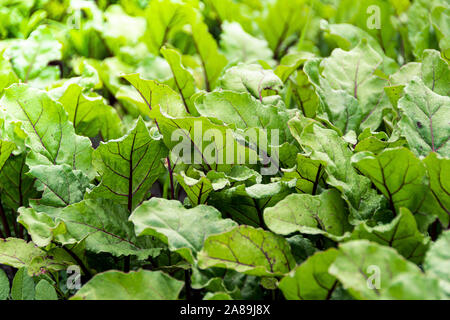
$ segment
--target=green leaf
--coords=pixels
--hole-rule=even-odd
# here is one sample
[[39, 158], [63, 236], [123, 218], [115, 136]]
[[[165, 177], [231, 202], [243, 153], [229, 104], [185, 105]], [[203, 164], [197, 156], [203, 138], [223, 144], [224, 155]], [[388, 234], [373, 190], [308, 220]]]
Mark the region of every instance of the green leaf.
[[153, 80], [145, 80], [141, 78], [139, 74], [131, 74], [122, 77], [130, 82], [139, 95], [135, 97], [133, 96], [126, 98], [132, 99], [135, 104], [137, 104], [139, 110], [142, 115], [149, 115], [152, 109], [158, 105], [166, 113], [174, 117], [188, 116], [188, 113], [183, 103], [180, 95], [178, 94], [168, 86]]
[[318, 252], [311, 256], [304, 262], [281, 280], [279, 287], [287, 300], [327, 300], [331, 298], [332, 294], [336, 287], [338, 282], [336, 278], [328, 272], [328, 267], [334, 262], [339, 252], [333, 248], [324, 251]]
[[218, 47], [216, 42], [212, 36], [208, 31], [207, 25], [204, 22], [200, 21], [191, 24], [192, 32], [192, 38], [196, 52], [198, 53], [201, 62], [203, 73], [203, 77], [206, 91], [210, 91], [214, 89], [217, 81], [223, 69], [227, 63], [227, 59], [218, 51]]
[[82, 93], [82, 87], [77, 84], [70, 84], [67, 88], [62, 96], [57, 100], [61, 103], [68, 114], [69, 121], [71, 121], [77, 134], [89, 137], [95, 137], [99, 132], [105, 141], [118, 138], [122, 136], [122, 123], [115, 109], [105, 104], [104, 99], [100, 96], [92, 94], [88, 96]]
[[449, 23], [450, 15], [450, 6], [445, 2], [441, 4], [434, 6], [431, 12], [431, 17], [430, 15], [432, 25], [435, 31], [437, 39], [439, 42], [439, 47], [444, 57], [448, 57], [450, 52], [450, 30], [449, 32], [450, 27]]
[[292, 192], [293, 184], [290, 182], [279, 181], [266, 184], [254, 184], [248, 187], [243, 184], [217, 192], [211, 193], [208, 203], [221, 210], [224, 215], [231, 218], [241, 224], [246, 224], [252, 226], [259, 227], [264, 225], [263, 213], [266, 208], [273, 206]]
[[128, 219], [134, 223], [136, 234], [140, 236], [145, 235], [154, 236], [168, 244], [170, 250], [178, 253], [192, 264], [196, 258], [197, 254], [202, 248], [204, 241], [210, 235], [226, 231], [237, 225], [235, 222], [229, 219], [222, 219], [220, 212], [213, 207], [204, 205], [200, 205], [191, 209], [185, 209], [179, 201], [173, 200], [167, 200], [159, 198], [153, 198], [140, 205]]
[[[183, 171], [179, 173], [174, 174], [176, 179], [186, 193], [190, 203], [194, 206], [207, 203], [208, 198], [210, 193], [217, 188], [223, 188], [223, 184], [218, 185], [220, 186], [215, 187], [211, 181], [203, 172], [192, 168], [187, 173]], [[229, 181], [225, 180], [224, 184], [229, 184]]]
[[441, 288], [445, 294], [448, 300], [450, 297], [450, 258], [448, 249], [450, 244], [450, 231], [447, 230], [442, 233], [436, 242], [433, 243], [430, 248], [426, 254], [424, 265], [424, 268], [427, 274], [435, 277], [439, 280], [439, 284]]
[[330, 121], [344, 133], [353, 130], [358, 133], [368, 127], [373, 130], [377, 129], [381, 122], [383, 109], [390, 107], [388, 99], [384, 91], [387, 82], [383, 74], [382, 66], [383, 58], [363, 39], [355, 49], [348, 51], [337, 49], [333, 50], [331, 56], [322, 60], [319, 65], [318, 59], [309, 60], [305, 65], [304, 69], [319, 96], [322, 109]]
[[402, 120], [398, 123], [403, 134], [406, 138], [411, 149], [417, 156], [426, 156], [431, 152], [435, 152], [443, 156], [450, 156], [450, 144], [448, 143], [450, 138], [450, 128], [445, 119], [448, 119], [450, 112], [450, 97], [438, 95], [426, 87], [420, 79], [416, 79], [411, 81], [405, 89], [405, 96], [399, 100], [398, 105], [402, 115]]
[[217, 293], [208, 292], [204, 297], [203, 301], [204, 300], [233, 300], [233, 299], [228, 293], [224, 292], [215, 292]]
[[89, 197], [93, 198], [97, 197], [114, 200], [118, 203], [127, 205], [130, 212], [149, 196], [151, 186], [164, 171], [164, 166], [161, 159], [166, 157], [167, 153], [166, 149], [159, 137], [151, 136], [143, 120], [139, 118], [132, 129], [122, 138], [115, 140], [111, 140], [106, 143], [101, 143], [99, 147], [93, 152], [93, 165], [99, 173], [101, 177], [101, 183], [90, 192]]
[[238, 65], [227, 69], [223, 76], [220, 79], [220, 85], [222, 89], [245, 93], [250, 93], [254, 98], [259, 99], [261, 103], [265, 103], [269, 104], [272, 100], [273, 97], [263, 97], [263, 90], [273, 90], [277, 93], [283, 87], [283, 83], [279, 77], [271, 70], [264, 70], [259, 64], [247, 64], [239, 63]]
[[8, 278], [5, 272], [1, 269], [0, 270], [0, 301], [8, 299], [10, 294], [10, 283]]
[[180, 160], [186, 164], [197, 164], [201, 165], [209, 170], [214, 170], [219, 171], [229, 169], [230, 165], [256, 163], [258, 159], [256, 152], [237, 141], [237, 138], [229, 127], [222, 124], [216, 124], [217, 120], [210, 119], [206, 117], [192, 117], [174, 118], [160, 110], [156, 105], [152, 110], [150, 116], [156, 120], [160, 132], [163, 136], [164, 143], [171, 151], [171, 157], [172, 161]]
[[8, 238], [0, 241], [0, 264], [8, 265], [18, 269], [23, 267], [27, 268], [29, 274], [39, 274], [44, 270], [48, 270], [57, 271], [66, 269], [68, 265], [66, 261], [59, 260], [49, 255], [43, 250], [37, 247], [31, 242], [27, 242], [21, 239], [15, 238]]
[[[118, 57], [131, 46], [132, 47], [138, 46], [139, 41], [144, 34], [146, 29], [146, 20], [142, 17], [134, 17], [126, 14], [120, 5], [110, 5], [104, 13], [104, 16], [106, 21], [102, 30], [102, 34], [106, 41], [106, 43], [113, 53], [114, 52]], [[127, 26], [127, 28], [123, 28], [123, 26]]]
[[407, 259], [418, 264], [422, 262], [425, 254], [427, 251], [430, 243], [430, 239], [422, 234], [418, 229], [414, 217], [408, 209], [401, 207], [398, 215], [389, 223], [372, 227], [364, 223], [357, 225], [353, 231], [350, 239], [366, 239], [373, 242], [396, 249], [398, 253]]
[[227, 232], [217, 235], [210, 236], [206, 239], [204, 247], [198, 255], [198, 260], [199, 267], [203, 269], [211, 267], [217, 267], [231, 269], [246, 274], [260, 276], [276, 276], [284, 274], [290, 271], [295, 265], [295, 261], [290, 251], [290, 247], [285, 239], [270, 232], [248, 226], [239, 226]]
[[[235, 22], [224, 21], [221, 26], [222, 28], [222, 32], [220, 36], [220, 46], [224, 54], [228, 61], [237, 61], [247, 63], [255, 63], [261, 60], [269, 62], [272, 62], [272, 52], [268, 46], [267, 41], [254, 37], [245, 31], [239, 23]], [[226, 1], [216, 1], [221, 3]]]
[[315, 57], [312, 53], [308, 52], [298, 52], [296, 53], [291, 53], [285, 56], [281, 59], [280, 63], [275, 70], [275, 74], [285, 83], [292, 74], [303, 66], [306, 61]]
[[356, 168], [372, 181], [375, 186], [379, 189], [388, 200], [393, 210], [397, 213], [401, 207], [405, 207], [414, 213], [419, 208], [426, 194], [428, 181], [425, 167], [421, 162], [409, 149], [403, 148], [397, 148], [393, 149], [387, 149], [383, 151], [376, 156], [370, 153], [363, 153], [357, 154], [351, 159]]
[[[357, 240], [340, 244], [339, 249], [339, 254], [329, 269], [330, 274], [336, 277], [353, 296], [358, 299], [378, 299], [382, 298], [384, 293], [395, 280], [397, 276], [407, 273], [420, 274], [420, 269], [414, 264], [406, 260], [397, 253], [394, 249], [364, 240]], [[378, 277], [379, 283], [376, 282]]]
[[33, 279], [29, 276], [25, 267], [21, 267], [17, 272], [13, 280], [11, 291], [11, 298], [14, 300], [34, 300], [35, 296], [35, 285]]
[[36, 179], [28, 175], [29, 168], [26, 164], [26, 153], [21, 154], [16, 156], [12, 155], [6, 162], [3, 168], [0, 172], [0, 185], [2, 202], [12, 209], [16, 210], [22, 206], [28, 206], [29, 200], [30, 199], [38, 197], [38, 193], [34, 188], [35, 181]]
[[[419, 209], [419, 213], [423, 213], [437, 215], [443, 226], [448, 226], [450, 222], [449, 220], [450, 208], [450, 196], [449, 198], [450, 190], [449, 179], [450, 167], [450, 159], [441, 157], [437, 153], [431, 152], [423, 161], [428, 171], [430, 188], [424, 201], [421, 208]], [[418, 218], [419, 214], [415, 217]]]
[[432, 49], [428, 49], [424, 51], [422, 59], [422, 69], [421, 67], [422, 74], [422, 78], [425, 85], [437, 94], [444, 96], [450, 96], [450, 90], [448, 84], [450, 81], [450, 66], [445, 60], [441, 58], [440, 52]]
[[337, 190], [328, 190], [318, 196], [314, 196], [307, 194], [291, 194], [274, 206], [264, 210], [264, 219], [266, 224], [270, 230], [278, 234], [287, 235], [298, 231], [305, 234], [323, 234], [333, 239], [338, 239], [350, 230], [345, 204]]
[[289, 46], [289, 40], [295, 43], [293, 39], [298, 38], [293, 35], [299, 32], [306, 23], [307, 17], [310, 13], [311, 8], [305, 6], [305, 2], [301, 0], [278, 0], [270, 5], [266, 11], [266, 14], [257, 21], [270, 47], [274, 53], [274, 58], [278, 60], [282, 58], [284, 50], [285, 52]]
[[176, 50], [172, 49], [162, 48], [161, 53], [169, 64], [173, 75], [173, 79], [175, 84], [175, 88], [178, 92], [182, 100], [187, 113], [196, 113], [191, 98], [195, 93], [195, 84], [194, 79], [191, 73], [184, 67], [182, 63], [180, 54]]
[[34, 30], [26, 40], [17, 40], [13, 42], [11, 46], [7, 49], [6, 54], [9, 57], [15, 72], [22, 81], [27, 82], [31, 81], [40, 87], [46, 86], [45, 84], [53, 82], [59, 78], [59, 69], [55, 66], [48, 66], [49, 61], [58, 60], [62, 58], [62, 46], [60, 42], [55, 39], [54, 32], [49, 27], [41, 26]]
[[384, 150], [388, 148], [392, 148], [399, 147], [406, 145], [406, 139], [398, 137], [393, 134], [390, 138], [384, 131], [378, 132], [373, 132], [367, 127], [358, 137], [358, 142], [354, 149], [355, 153], [356, 152], [368, 151], [374, 154], [378, 154]]
[[19, 79], [15, 73], [12, 66], [9, 61], [5, 58], [4, 59], [4, 55], [0, 49], [0, 96], [3, 94], [3, 90], [8, 87], [12, 84], [17, 82], [20, 80]]
[[72, 299], [75, 300], [176, 300], [183, 286], [183, 282], [177, 280], [159, 271], [153, 271], [142, 270], [134, 272], [126, 273], [116, 271], [110, 271], [98, 274], [80, 289]]
[[66, 113], [61, 105], [50, 98], [46, 92], [29, 87], [28, 85], [21, 84], [9, 87], [5, 92], [0, 102], [7, 121], [17, 122], [21, 122], [21, 128], [27, 134], [26, 145], [31, 149], [31, 153], [27, 158], [27, 165], [36, 165], [43, 164], [47, 165], [66, 164], [70, 165], [74, 170], [82, 170], [89, 176], [91, 176], [91, 154], [92, 150], [90, 141], [88, 138], [77, 136], [72, 125], [69, 121]]
[[43, 279], [37, 283], [37, 284], [35, 288], [35, 300], [58, 300], [57, 294], [54, 287], [47, 281]]
[[425, 276], [419, 273], [417, 274], [406, 273], [400, 275], [395, 278], [385, 292], [383, 292], [383, 300], [437, 300], [446, 299], [440, 287], [437, 279]]
[[54, 239], [63, 244], [75, 242], [77, 240], [66, 237], [66, 226], [62, 223], [55, 223], [51, 216], [44, 212], [38, 212], [32, 208], [21, 207], [18, 211], [20, 216], [16, 220], [24, 226], [35, 244], [40, 247], [47, 247]]
[[64, 164], [62, 165], [39, 165], [31, 167], [29, 173], [32, 176], [36, 178], [35, 188], [39, 191], [43, 191], [42, 198], [36, 201], [41, 205], [56, 207], [64, 207], [82, 200], [87, 189], [90, 185], [90, 179], [81, 171], [72, 169], [69, 165]]
[[267, 134], [267, 139], [271, 139], [271, 134], [273, 129], [278, 130], [278, 137], [279, 141], [288, 141], [292, 139], [289, 130], [285, 124], [289, 119], [289, 115], [286, 111], [271, 105], [264, 105], [246, 92], [238, 93], [236, 88], [232, 91], [225, 90], [223, 91], [217, 91], [200, 96], [195, 101], [195, 105], [198, 112], [203, 116], [216, 118], [230, 125], [234, 124], [238, 128], [243, 129], [258, 128], [263, 129]]
[[5, 163], [15, 148], [15, 144], [12, 142], [5, 140], [0, 140], [0, 172], [3, 167]]
[[78, 241], [84, 240], [86, 245], [86, 249], [96, 253], [107, 252], [116, 256], [127, 255], [135, 255], [140, 259], [144, 259], [159, 252], [159, 248], [155, 248], [154, 243], [150, 243], [149, 239], [143, 237], [137, 238], [134, 231], [134, 227], [132, 223], [128, 221], [128, 217], [129, 213], [126, 207], [116, 204], [110, 200], [98, 199], [96, 200], [84, 200], [80, 202], [66, 207], [57, 214], [56, 218], [56, 222], [63, 221], [69, 235]]
[[348, 147], [348, 144], [333, 130], [322, 128], [313, 123], [306, 126], [299, 135], [298, 120], [295, 118], [288, 121], [291, 131], [305, 151], [310, 152], [310, 158], [314, 160], [320, 161], [325, 164], [325, 170], [328, 176], [326, 182], [335, 187], [342, 192], [343, 197], [349, 205], [351, 222], [369, 219], [381, 204], [381, 197], [377, 195], [375, 190], [371, 188], [371, 183], [369, 179], [358, 174], [352, 166], [351, 161], [352, 153]]
[[296, 157], [296, 166], [290, 169], [282, 169], [283, 173], [283, 180], [289, 181], [296, 178], [296, 189], [298, 193], [316, 194], [317, 189], [320, 183], [324, 176], [324, 167], [320, 161], [313, 160], [308, 157], [304, 155], [299, 153]]
[[157, 0], [151, 2], [146, 11], [145, 16], [147, 20], [147, 25], [146, 32], [143, 39], [146, 43], [149, 49], [153, 54], [158, 55], [162, 47], [172, 36], [175, 32], [179, 30], [193, 18], [193, 12], [191, 7], [185, 4], [176, 1], [168, 0]]

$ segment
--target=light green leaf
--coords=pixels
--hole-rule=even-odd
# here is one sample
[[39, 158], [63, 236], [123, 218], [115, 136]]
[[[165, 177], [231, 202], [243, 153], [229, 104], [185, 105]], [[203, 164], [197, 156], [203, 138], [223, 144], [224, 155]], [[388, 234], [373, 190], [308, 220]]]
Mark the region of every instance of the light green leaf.
[[200, 96], [195, 100], [196, 110], [203, 116], [216, 118], [230, 125], [234, 125], [238, 128], [243, 129], [258, 128], [263, 129], [266, 134], [268, 140], [271, 141], [271, 131], [275, 128], [278, 132], [279, 141], [287, 141], [292, 139], [288, 128], [286, 128], [286, 123], [289, 119], [289, 115], [286, 111], [271, 105], [265, 105], [246, 92], [239, 93], [235, 91], [241, 91], [234, 88], [233, 91], [223, 90], [225, 91], [217, 91]]
[[153, 271], [142, 270], [134, 272], [126, 273], [116, 271], [110, 271], [98, 274], [80, 289], [71, 299], [74, 300], [176, 300], [184, 284], [160, 271]]
[[8, 265], [18, 269], [23, 267], [27, 267], [29, 275], [38, 274], [45, 270], [59, 271], [67, 268], [68, 265], [66, 261], [59, 260], [49, 255], [43, 250], [37, 247], [31, 242], [27, 242], [21, 239], [15, 238], [8, 238], [0, 241], [0, 264]]
[[275, 70], [275, 74], [285, 83], [292, 74], [303, 66], [306, 61], [315, 57], [313, 53], [307, 52], [298, 52], [296, 53], [292, 53], [285, 56], [281, 59], [280, 63]]
[[382, 299], [387, 300], [438, 300], [445, 299], [445, 296], [440, 287], [437, 279], [429, 277], [419, 273], [405, 273], [396, 277], [389, 286], [385, 292], [384, 290]]
[[[194, 206], [207, 203], [208, 198], [210, 193], [214, 190], [213, 184], [209, 178], [201, 171], [197, 170], [193, 168], [189, 168], [187, 173], [183, 171], [179, 173], [175, 173], [174, 175], [176, 179], [186, 193], [190, 203]], [[229, 184], [228, 180], [225, 180], [224, 185]], [[216, 188], [221, 188], [223, 184], [222, 184]]]
[[48, 66], [49, 61], [58, 60], [62, 58], [62, 46], [60, 42], [55, 39], [54, 31], [48, 27], [42, 25], [32, 32], [27, 40], [16, 40], [7, 50], [5, 54], [11, 59], [11, 63], [15, 72], [22, 81], [27, 82], [31, 81], [40, 87], [44, 87], [46, 83], [51, 83], [59, 78], [60, 72], [57, 66]]
[[222, 89], [245, 93], [250, 93], [254, 98], [259, 99], [261, 103], [268, 103], [273, 97], [263, 97], [263, 90], [273, 90], [277, 92], [283, 87], [283, 83], [279, 77], [271, 70], [266, 70], [257, 64], [247, 64], [239, 63], [238, 65], [227, 69], [223, 76], [220, 79], [220, 85]]
[[227, 232], [217, 235], [210, 236], [206, 239], [204, 247], [198, 255], [198, 260], [199, 267], [203, 269], [211, 267], [217, 267], [231, 269], [246, 274], [260, 276], [275, 276], [284, 274], [290, 271], [295, 265], [295, 261], [290, 251], [290, 247], [285, 239], [270, 232], [248, 226], [239, 226]]
[[350, 239], [354, 240], [359, 239], [366, 239], [370, 241], [378, 243], [382, 245], [391, 247], [397, 250], [397, 252], [410, 261], [417, 263], [421, 263], [428, 248], [430, 243], [430, 239], [422, 234], [418, 229], [414, 217], [408, 209], [401, 207], [398, 214], [390, 223], [372, 227], [364, 223], [357, 225], [353, 231]]
[[161, 160], [167, 155], [167, 151], [159, 137], [151, 136], [143, 121], [140, 117], [134, 126], [126, 135], [119, 139], [115, 140], [111, 140], [106, 143], [101, 143], [99, 147], [94, 151], [93, 158], [93, 165], [99, 173], [101, 177], [101, 183], [90, 192], [89, 197], [92, 198], [99, 197], [113, 200], [119, 203], [127, 205], [130, 212], [149, 196], [150, 189], [155, 180], [164, 172], [164, 166]]
[[433, 243], [430, 248], [426, 255], [424, 264], [424, 268], [427, 274], [435, 277], [439, 280], [439, 284], [445, 294], [447, 299], [450, 299], [450, 257], [448, 249], [450, 245], [450, 231], [447, 230], [442, 233], [436, 242]]
[[76, 239], [70, 239], [70, 237], [66, 235], [66, 228], [64, 223], [55, 223], [51, 216], [44, 212], [39, 212], [32, 208], [21, 207], [18, 211], [20, 216], [16, 220], [24, 226], [35, 244], [40, 247], [45, 247], [51, 243], [54, 239], [59, 242], [64, 244], [76, 242]]
[[16, 156], [12, 155], [6, 162], [3, 168], [0, 172], [0, 186], [2, 203], [15, 210], [22, 206], [28, 206], [29, 199], [37, 198], [39, 194], [34, 187], [35, 181], [36, 179], [28, 175], [29, 168], [26, 164], [26, 152]]
[[47, 281], [43, 279], [37, 283], [37, 284], [35, 288], [35, 300], [58, 300], [57, 294], [54, 287]]
[[82, 88], [77, 84], [70, 84], [67, 88], [63, 95], [57, 100], [61, 103], [68, 114], [69, 121], [71, 121], [77, 134], [89, 137], [95, 137], [99, 132], [105, 141], [118, 138], [122, 136], [122, 123], [115, 109], [105, 104], [104, 100], [101, 96], [95, 95], [86, 96], [82, 92]]
[[3, 167], [5, 163], [15, 148], [15, 144], [12, 142], [5, 140], [0, 140], [0, 172]]
[[219, 292], [211, 293], [213, 292], [208, 292], [204, 297], [203, 301], [204, 300], [223, 300], [221, 301], [228, 300], [233, 300], [233, 299], [228, 293], [224, 292]]
[[383, 60], [382, 56], [378, 53], [363, 39], [358, 46], [349, 51], [338, 49], [333, 50], [331, 56], [322, 60], [319, 65], [319, 60], [309, 60], [305, 65], [304, 69], [319, 96], [322, 108], [330, 121], [344, 133], [353, 130], [358, 133], [368, 127], [373, 130], [377, 129], [381, 122], [383, 109], [390, 107], [389, 100], [384, 91], [387, 81], [383, 74], [382, 64]]
[[304, 155], [299, 153], [296, 157], [296, 166], [290, 169], [282, 169], [283, 173], [283, 181], [289, 181], [296, 178], [296, 189], [298, 193], [316, 194], [319, 185], [321, 180], [324, 176], [324, 168], [323, 164], [319, 161], [310, 159], [310, 158]]
[[134, 231], [134, 227], [132, 223], [128, 221], [128, 212], [126, 207], [116, 204], [110, 200], [99, 199], [95, 200], [87, 200], [68, 206], [59, 212], [56, 217], [56, 222], [63, 221], [69, 235], [78, 241], [84, 240], [86, 245], [86, 249], [96, 253], [107, 252], [116, 256], [127, 255], [135, 255], [140, 259], [144, 259], [151, 255], [159, 253], [159, 249], [154, 247], [154, 244], [144, 237], [137, 238]]
[[29, 276], [25, 267], [21, 267], [17, 272], [13, 280], [11, 291], [11, 298], [14, 300], [34, 300], [35, 296], [35, 285], [33, 279]]
[[201, 205], [191, 209], [185, 209], [180, 201], [172, 200], [167, 200], [159, 198], [153, 198], [140, 205], [128, 219], [134, 223], [136, 234], [140, 236], [145, 235], [154, 236], [168, 244], [170, 250], [178, 253], [192, 264], [196, 258], [197, 254], [202, 248], [205, 239], [213, 234], [224, 232], [237, 225], [235, 222], [229, 219], [222, 219], [220, 212], [213, 207]]
[[328, 271], [329, 266], [334, 262], [338, 253], [337, 249], [332, 248], [325, 251], [315, 253], [299, 266], [292, 271], [289, 275], [287, 275], [280, 281], [279, 288], [283, 293], [287, 300], [327, 300], [331, 298], [333, 292], [338, 284], [338, 280], [332, 275]]
[[450, 96], [450, 89], [448, 85], [450, 82], [450, 66], [445, 60], [441, 58], [440, 52], [432, 49], [428, 49], [424, 51], [422, 59], [422, 77], [424, 84], [434, 92], [440, 95], [446, 96]]
[[4, 89], [10, 86], [10, 85], [19, 81], [19, 79], [15, 73], [12, 66], [9, 61], [5, 58], [3, 53], [1, 49], [0, 50], [0, 97], [2, 94]]
[[[153, 80], [145, 80], [141, 78], [139, 74], [132, 74], [123, 76], [137, 91], [138, 95], [134, 96], [127, 96], [127, 99], [131, 99], [138, 107], [139, 110], [142, 115], [148, 115], [152, 109], [158, 105], [166, 113], [174, 117], [180, 117], [187, 116], [188, 113], [183, 103], [180, 95], [179, 95], [167, 85], [159, 83]], [[119, 90], [118, 98], [123, 96]], [[130, 93], [136, 94], [133, 89]]]
[[370, 153], [358, 153], [351, 159], [356, 168], [372, 181], [375, 186], [379, 189], [388, 200], [392, 209], [397, 213], [402, 206], [408, 208], [411, 212], [415, 213], [420, 206], [426, 194], [428, 181], [425, 167], [421, 162], [409, 149], [403, 148], [397, 148], [393, 149], [387, 149], [383, 151], [376, 156]]
[[330, 274], [334, 275], [355, 298], [360, 299], [380, 299], [388, 288], [399, 275], [407, 273], [420, 274], [420, 269], [413, 263], [409, 262], [397, 253], [394, 249], [364, 240], [357, 240], [340, 244], [339, 249], [339, 254], [329, 269]]
[[82, 200], [87, 189], [90, 185], [90, 179], [81, 171], [72, 169], [69, 165], [64, 164], [62, 165], [39, 165], [31, 167], [29, 173], [32, 176], [36, 178], [35, 188], [39, 191], [43, 191], [42, 198], [36, 201], [41, 205], [56, 207], [64, 207]]
[[216, 42], [212, 36], [208, 31], [208, 27], [204, 22], [200, 21], [201, 22], [195, 22], [191, 24], [193, 42], [200, 59], [202, 67], [205, 86], [206, 91], [211, 91], [216, 87], [216, 83], [223, 69], [227, 63], [227, 59], [218, 51], [218, 47]]
[[328, 190], [318, 196], [314, 196], [307, 194], [291, 194], [279, 202], [274, 206], [264, 210], [264, 219], [266, 224], [270, 230], [278, 234], [287, 235], [298, 231], [305, 234], [323, 234], [333, 239], [338, 239], [350, 230], [345, 204], [337, 190]]
[[193, 12], [192, 7], [177, 1], [167, 0], [157, 0], [151, 2], [147, 8], [145, 13], [145, 17], [147, 20], [147, 25], [146, 32], [143, 39], [146, 43], [149, 49], [153, 54], [158, 55], [162, 47], [172, 36], [175, 32], [179, 30], [193, 18]]
[[399, 100], [398, 105], [403, 117], [399, 123], [401, 131], [406, 138], [412, 151], [419, 156], [425, 156], [434, 151], [443, 156], [450, 156], [450, 127], [447, 122], [450, 112], [450, 97], [438, 95], [426, 87], [420, 79], [416, 79], [411, 81], [405, 89], [405, 96]]
[[[419, 209], [419, 213], [437, 215], [439, 219], [444, 227], [449, 225], [450, 203], [450, 196], [449, 198], [450, 190], [450, 176], [449, 178], [450, 170], [450, 159], [439, 156], [437, 153], [431, 152], [423, 161], [428, 171], [430, 188], [424, 201], [421, 208]], [[419, 214], [415, 217], [418, 218]]]
[[[239, 23], [235, 22], [224, 21], [221, 26], [222, 28], [222, 32], [220, 36], [220, 45], [226, 58], [231, 62], [236, 61], [247, 63], [255, 63], [261, 60], [271, 63], [272, 61], [272, 52], [268, 46], [267, 41], [254, 37], [245, 31]], [[224, 1], [216, 1], [219, 2], [226, 2]]]
[[291, 40], [295, 44], [299, 31], [306, 25], [307, 18], [310, 13], [311, 8], [305, 5], [305, 1], [301, 0], [278, 0], [271, 4], [266, 11], [266, 14], [257, 21], [270, 47], [274, 53], [274, 59], [278, 60], [282, 58], [284, 51], [286, 52]]
[[16, 122], [21, 122], [23, 131], [28, 135], [26, 142], [27, 146], [31, 149], [31, 153], [27, 158], [27, 165], [36, 165], [43, 164], [47, 165], [66, 164], [70, 165], [74, 170], [83, 170], [87, 175], [91, 177], [91, 154], [92, 150], [90, 141], [88, 138], [77, 136], [72, 125], [68, 120], [67, 115], [62, 106], [62, 105], [52, 100], [46, 92], [32, 88], [23, 84], [12, 86], [6, 90], [0, 102], [7, 121]]
[[174, 118], [160, 111], [159, 106], [154, 106], [150, 114], [156, 121], [164, 142], [171, 152], [171, 157], [172, 161], [178, 161], [178, 159], [187, 164], [199, 164], [208, 169], [218, 171], [225, 170], [229, 170], [230, 165], [248, 164], [257, 163], [258, 157], [254, 150], [242, 145], [237, 139], [230, 128], [222, 124], [218, 124], [216, 120], [205, 117], [192, 117]]
[[273, 206], [293, 191], [294, 183], [279, 181], [266, 184], [254, 184], [248, 187], [244, 184], [217, 192], [212, 192], [208, 203], [219, 209], [225, 216], [230, 217], [239, 223], [257, 227], [264, 225], [263, 213], [266, 208]]
[[5, 272], [1, 269], [0, 270], [0, 301], [8, 299], [10, 294], [10, 283], [8, 278]]
[[351, 161], [352, 153], [348, 147], [348, 145], [334, 130], [321, 128], [316, 123], [311, 123], [304, 128], [300, 135], [293, 133], [298, 132], [296, 118], [289, 120], [289, 125], [293, 134], [297, 139], [300, 144], [306, 151], [311, 153], [309, 158], [325, 163], [325, 170], [328, 176], [326, 182], [335, 187], [342, 192], [343, 197], [349, 205], [351, 223], [370, 218], [381, 204], [381, 196], [377, 195], [375, 190], [371, 188], [371, 183], [369, 179], [358, 174], [352, 166]]
[[175, 84], [175, 88], [178, 92], [182, 100], [187, 113], [196, 113], [191, 98], [195, 93], [196, 89], [194, 79], [191, 73], [184, 67], [182, 63], [180, 54], [176, 50], [172, 49], [162, 48], [161, 53], [169, 64], [173, 75], [173, 79]]

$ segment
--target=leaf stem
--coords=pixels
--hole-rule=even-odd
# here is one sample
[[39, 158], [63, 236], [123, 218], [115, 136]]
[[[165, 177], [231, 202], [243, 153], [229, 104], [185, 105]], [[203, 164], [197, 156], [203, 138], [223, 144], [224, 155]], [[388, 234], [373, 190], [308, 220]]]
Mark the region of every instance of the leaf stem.
[[173, 168], [172, 170], [170, 158], [171, 157], [167, 156], [168, 168], [169, 173], [170, 185], [171, 199], [175, 199], [174, 181], [173, 176]]
[[0, 201], [0, 214], [2, 222], [2, 223], [6, 237], [11, 237], [11, 231], [9, 227], [5, 211], [2, 205], [1, 200]]
[[318, 170], [315, 178], [314, 185], [312, 191], [312, 195], [315, 195], [316, 193], [320, 178], [321, 168], [322, 170], [322, 164], [319, 164]]

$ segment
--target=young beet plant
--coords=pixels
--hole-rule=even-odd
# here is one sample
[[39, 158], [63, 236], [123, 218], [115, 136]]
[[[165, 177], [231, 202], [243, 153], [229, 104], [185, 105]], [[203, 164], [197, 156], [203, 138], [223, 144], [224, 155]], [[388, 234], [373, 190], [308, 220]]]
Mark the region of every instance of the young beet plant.
[[189, 300], [218, 300], [441, 299], [450, 299], [450, 230], [450, 143], [450, 80], [448, 39], [450, 32], [444, 22], [450, 11], [448, 4], [440, 0], [397, 3], [375, 0], [370, 2], [334, 1], [276, 0], [269, 4], [211, 0], [195, 3], [170, 0], [90, 2], [49, 0], [26, 3], [12, 2], [0, 9], [0, 16], [17, 15], [0, 27], [0, 300], [112, 299]]

